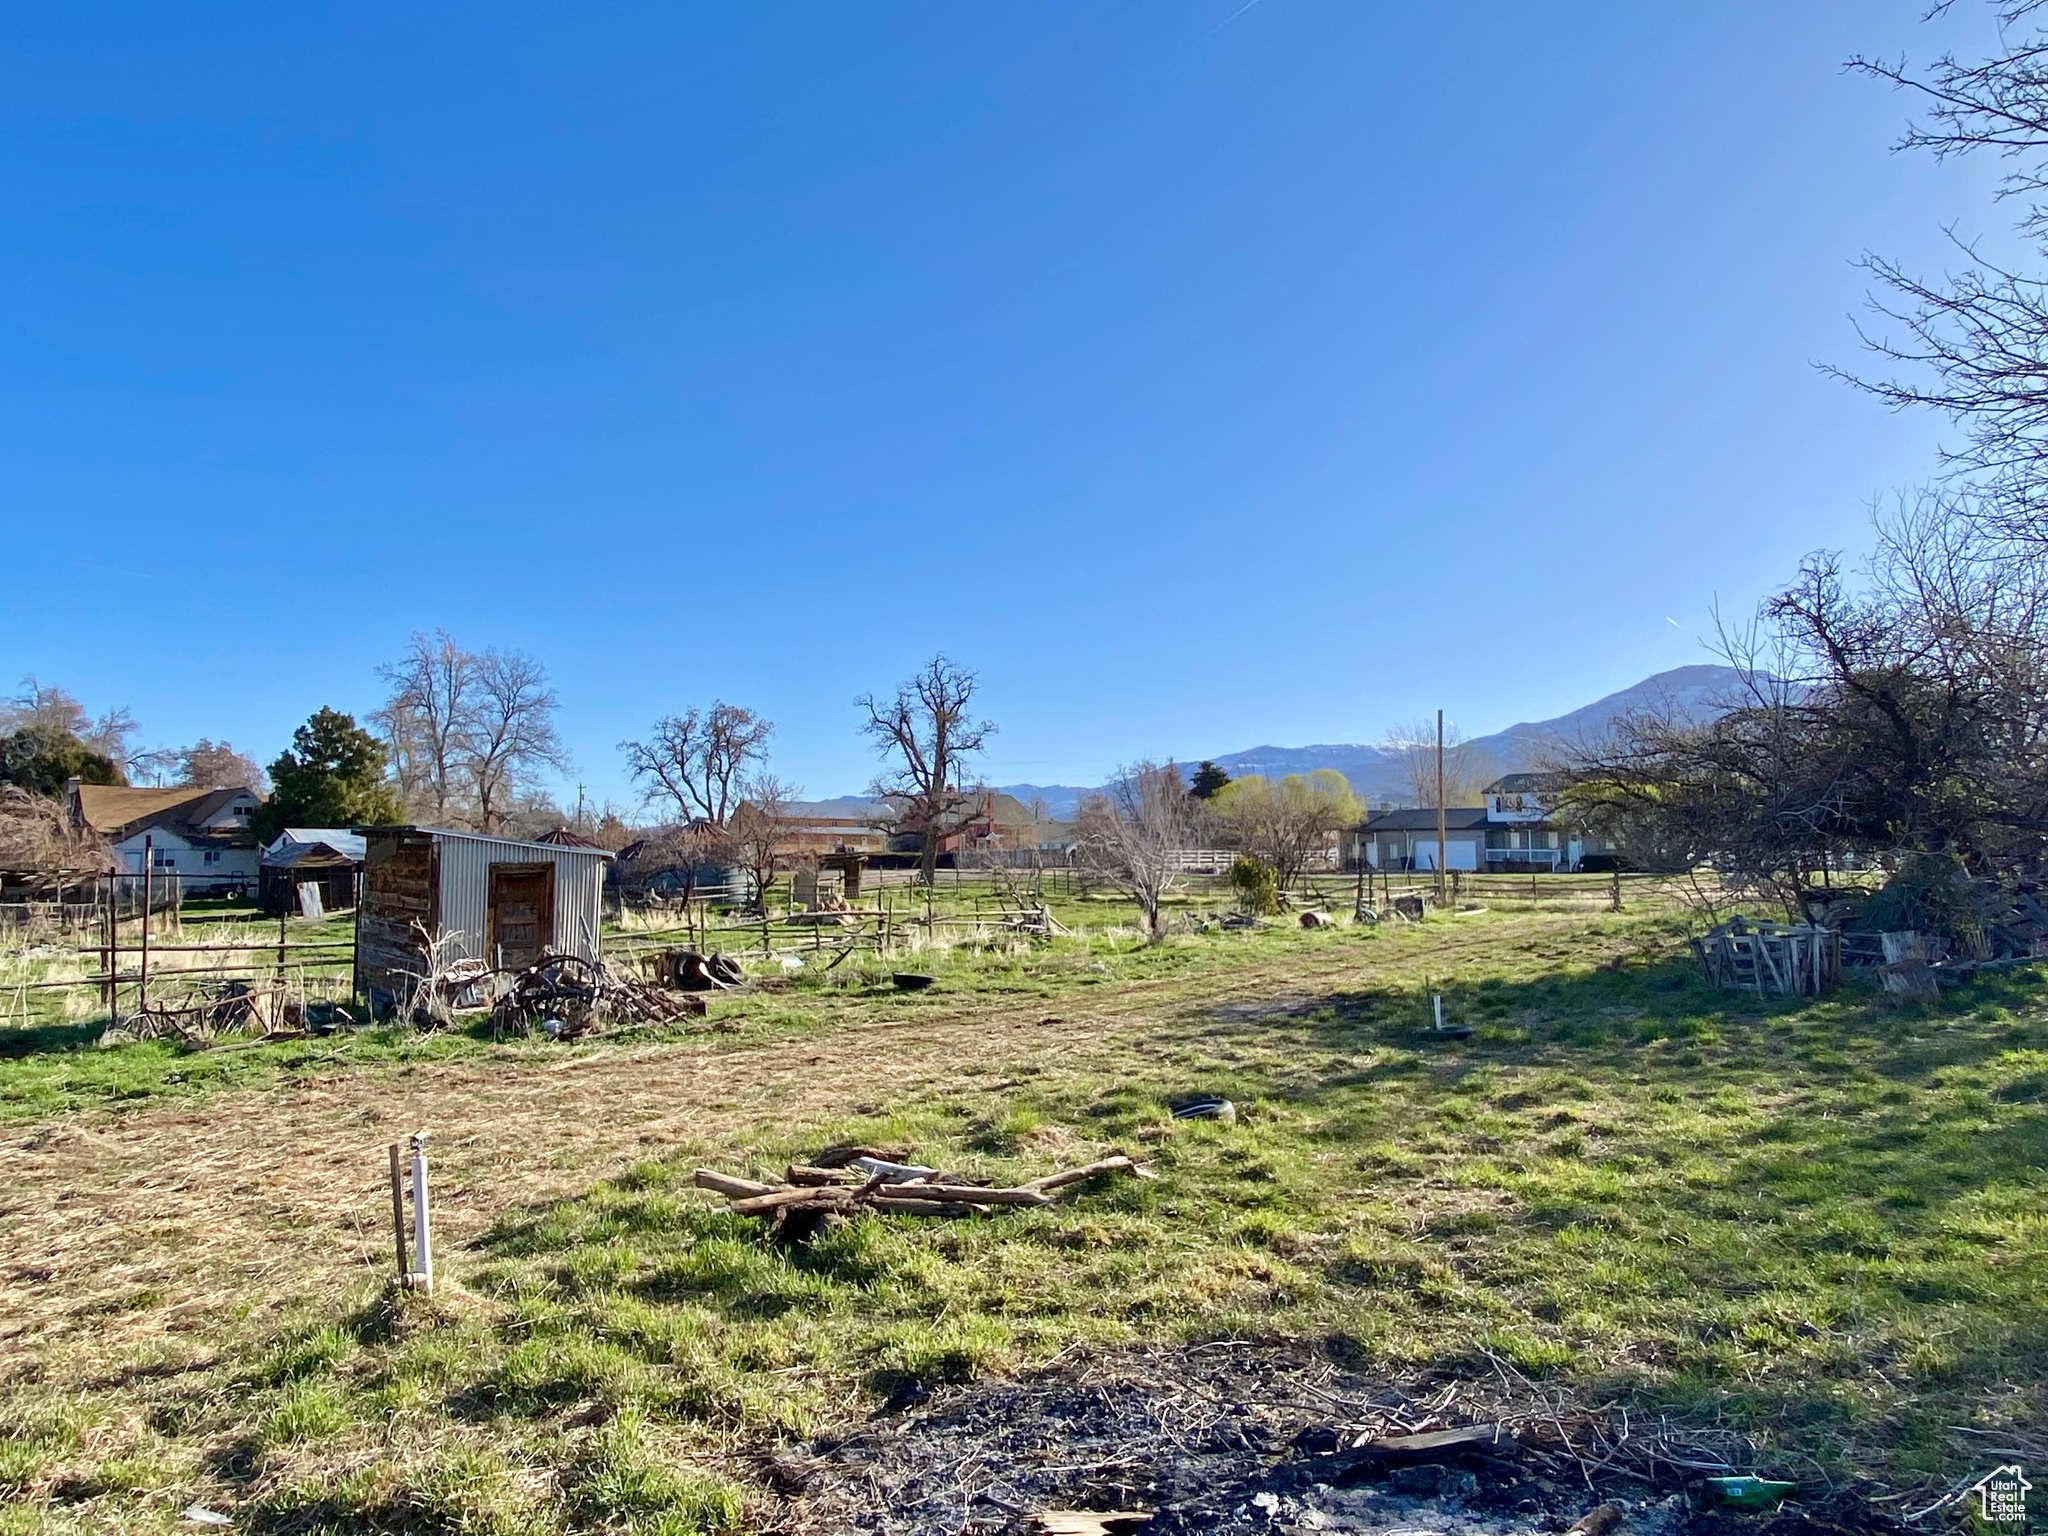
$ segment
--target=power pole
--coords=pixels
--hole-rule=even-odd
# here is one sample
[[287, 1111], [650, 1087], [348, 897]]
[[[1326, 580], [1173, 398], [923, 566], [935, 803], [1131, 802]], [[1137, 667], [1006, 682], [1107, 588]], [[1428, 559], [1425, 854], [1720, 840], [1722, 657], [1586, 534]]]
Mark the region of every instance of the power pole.
[[1436, 791], [1438, 843], [1436, 881], [1438, 903], [1440, 907], [1446, 904], [1447, 816], [1445, 801], [1444, 734], [1443, 711], [1438, 709], [1436, 719]]

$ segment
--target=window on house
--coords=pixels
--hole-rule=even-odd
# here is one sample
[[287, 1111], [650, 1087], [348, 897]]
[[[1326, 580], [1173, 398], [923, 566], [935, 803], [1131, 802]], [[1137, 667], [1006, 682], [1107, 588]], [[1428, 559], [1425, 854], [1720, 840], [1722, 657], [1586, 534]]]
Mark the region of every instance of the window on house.
[[204, 855], [204, 863], [210, 865], [217, 864], [220, 859], [220, 853], [216, 850], [207, 850]]
[[175, 853], [164, 851], [155, 851], [153, 862], [155, 868], [164, 869], [175, 869]]
[[249, 817], [254, 808], [246, 804], [236, 804], [232, 809], [232, 814], [238, 817]]

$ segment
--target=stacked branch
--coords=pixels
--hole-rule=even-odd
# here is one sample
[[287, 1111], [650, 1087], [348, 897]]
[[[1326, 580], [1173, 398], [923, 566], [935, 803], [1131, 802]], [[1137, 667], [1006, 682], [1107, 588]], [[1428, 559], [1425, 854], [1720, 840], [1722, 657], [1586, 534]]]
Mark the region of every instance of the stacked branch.
[[607, 965], [568, 955], [548, 955], [535, 965], [514, 975], [491, 1009], [493, 1033], [526, 1033], [540, 1027], [552, 1038], [569, 1039], [610, 1028], [676, 1023], [706, 1012], [702, 997], [675, 993]]
[[769, 1220], [768, 1236], [781, 1241], [804, 1241], [824, 1228], [866, 1211], [936, 1217], [961, 1217], [1009, 1208], [1049, 1206], [1057, 1190], [1115, 1172], [1145, 1179], [1155, 1177], [1127, 1156], [1117, 1155], [1010, 1187], [993, 1187], [952, 1172], [887, 1160], [868, 1148], [836, 1147], [822, 1152], [812, 1164], [790, 1165], [781, 1183], [766, 1183], [705, 1169], [695, 1171], [695, 1185], [728, 1197], [733, 1214]]

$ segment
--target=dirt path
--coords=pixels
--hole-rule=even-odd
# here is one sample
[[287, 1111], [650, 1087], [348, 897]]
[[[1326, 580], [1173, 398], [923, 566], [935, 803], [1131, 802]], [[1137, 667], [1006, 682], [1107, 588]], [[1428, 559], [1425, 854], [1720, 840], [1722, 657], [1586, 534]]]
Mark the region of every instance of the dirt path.
[[[640, 1159], [691, 1142], [743, 1153], [758, 1129], [843, 1115], [940, 1086], [970, 1088], [1036, 1065], [1065, 1073], [1103, 1069], [1162, 1027], [1193, 1015], [1255, 1017], [1340, 987], [1393, 979], [1424, 963], [1438, 975], [1489, 942], [1482, 930], [1432, 928], [1385, 944], [1273, 959], [1229, 973], [1109, 985], [1054, 1000], [974, 1001], [921, 1014], [913, 1024], [851, 1023], [810, 1037], [743, 1049], [696, 1040], [654, 1046], [599, 1048], [566, 1059], [510, 1062], [483, 1057], [416, 1067], [399, 1076], [363, 1071], [48, 1123], [0, 1144], [0, 1358], [65, 1380], [86, 1360], [158, 1339], [172, 1356], [190, 1354], [234, 1309], [338, 1293], [351, 1277], [390, 1269], [387, 1142], [422, 1125], [434, 1128], [437, 1249], [449, 1255], [509, 1209], [577, 1192]], [[1583, 921], [1558, 917], [1558, 933]]]

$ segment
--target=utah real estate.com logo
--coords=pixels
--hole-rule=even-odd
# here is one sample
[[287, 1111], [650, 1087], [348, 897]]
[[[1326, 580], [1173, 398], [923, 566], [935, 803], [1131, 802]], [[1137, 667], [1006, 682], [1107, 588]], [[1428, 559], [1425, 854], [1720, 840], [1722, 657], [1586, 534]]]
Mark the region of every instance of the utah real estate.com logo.
[[2032, 1484], [2024, 1477], [2022, 1465], [2015, 1463], [1997, 1467], [1968, 1490], [1980, 1498], [1981, 1517], [1985, 1523], [1996, 1525], [2024, 1525], [2026, 1521], [2025, 1497]]

